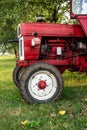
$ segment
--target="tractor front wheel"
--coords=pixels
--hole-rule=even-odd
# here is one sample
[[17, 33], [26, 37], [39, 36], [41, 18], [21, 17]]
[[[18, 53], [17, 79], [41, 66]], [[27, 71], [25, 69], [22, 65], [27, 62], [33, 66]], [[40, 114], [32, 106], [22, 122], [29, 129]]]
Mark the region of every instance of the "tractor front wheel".
[[43, 103], [50, 102], [56, 100], [59, 96], [61, 92], [63, 87], [63, 83], [61, 75], [58, 69], [52, 65], [45, 63], [36, 63], [31, 66], [27, 67], [23, 73], [20, 80], [20, 90], [21, 94], [26, 101], [26, 102], [31, 103]]

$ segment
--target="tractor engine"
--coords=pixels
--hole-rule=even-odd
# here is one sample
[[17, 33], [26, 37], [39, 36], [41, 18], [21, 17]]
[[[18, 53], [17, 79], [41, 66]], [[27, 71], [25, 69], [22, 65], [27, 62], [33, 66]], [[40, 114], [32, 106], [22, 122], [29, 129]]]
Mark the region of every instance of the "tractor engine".
[[[52, 64], [57, 67], [60, 71], [62, 73], [67, 69], [71, 71], [77, 71], [82, 72], [87, 71], [86, 67], [87, 53], [87, 41], [83, 31], [79, 25], [69, 25], [51, 24], [41, 23], [41, 25], [40, 27], [40, 23], [23, 23], [18, 26], [19, 50], [19, 60], [17, 61], [17, 65], [20, 66], [24, 66], [26, 67], [36, 62], [46, 62], [50, 64]], [[33, 38], [32, 33], [35, 31], [37, 31], [39, 35], [38, 37], [41, 39], [41, 44], [38, 46], [33, 47], [31, 46], [32, 38]], [[81, 62], [83, 59], [84, 63]], [[53, 31], [48, 31], [48, 30], [52, 30]], [[36, 27], [36, 28], [33, 27], [37, 26]]]
[[48, 39], [43, 38], [47, 41], [43, 42], [46, 43], [41, 45], [40, 56], [41, 59], [55, 59], [53, 60], [57, 59], [56, 60], [58, 59], [63, 60], [68, 58], [75, 57], [83, 55], [86, 55], [87, 51], [87, 46], [86, 41], [85, 39], [81, 39], [80, 41], [77, 39], [73, 41], [71, 40], [73, 39], [68, 39], [64, 38], [66, 39], [58, 38], [52, 39], [52, 36], [49, 41], [49, 37]]

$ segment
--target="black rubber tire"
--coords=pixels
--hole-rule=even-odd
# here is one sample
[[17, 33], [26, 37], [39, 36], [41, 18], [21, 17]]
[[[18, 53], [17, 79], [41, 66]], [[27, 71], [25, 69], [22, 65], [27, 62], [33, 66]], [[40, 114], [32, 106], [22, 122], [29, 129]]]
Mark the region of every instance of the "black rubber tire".
[[13, 81], [18, 88], [19, 88], [20, 84], [19, 82], [19, 78], [25, 69], [25, 67], [17, 66], [16, 66], [13, 71], [12, 77], [13, 79]]
[[[60, 95], [62, 91], [63, 87], [63, 81], [59, 70], [54, 66], [47, 63], [41, 62], [37, 62], [39, 63], [36, 63], [26, 68], [21, 77], [20, 82], [20, 92], [25, 101], [28, 103], [34, 104], [39, 103], [45, 103], [53, 101], [57, 99], [58, 99], [58, 98]], [[30, 81], [29, 82], [30, 78], [34, 75], [33, 74], [40, 72], [41, 71], [46, 71], [52, 73], [50, 74], [54, 76], [52, 77], [55, 77], [56, 82], [57, 86], [56, 84], [56, 90], [54, 94], [53, 93], [52, 97], [49, 98], [45, 100], [40, 100], [39, 98], [39, 100], [32, 96], [31, 93], [28, 88], [28, 84]]]

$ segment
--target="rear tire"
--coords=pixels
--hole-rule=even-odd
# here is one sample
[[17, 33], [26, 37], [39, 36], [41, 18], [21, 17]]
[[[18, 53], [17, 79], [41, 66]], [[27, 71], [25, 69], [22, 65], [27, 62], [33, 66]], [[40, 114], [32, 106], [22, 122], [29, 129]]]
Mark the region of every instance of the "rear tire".
[[58, 69], [52, 65], [48, 64], [43, 62], [44, 63], [40, 62], [42, 63], [36, 63], [28, 67], [25, 70], [22, 75], [20, 81], [20, 91], [22, 96], [28, 104], [29, 103], [45, 103], [53, 101], [57, 99], [60, 95], [63, 88], [63, 83], [61, 75]]

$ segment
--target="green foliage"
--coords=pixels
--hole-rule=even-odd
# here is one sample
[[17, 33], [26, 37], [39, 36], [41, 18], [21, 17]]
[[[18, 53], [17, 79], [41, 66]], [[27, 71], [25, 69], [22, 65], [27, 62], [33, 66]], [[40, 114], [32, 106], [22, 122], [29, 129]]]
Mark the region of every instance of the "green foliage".
[[[83, 74], [74, 73], [74, 74], [68, 71], [67, 71], [63, 74], [64, 82], [65, 83], [63, 92], [59, 100], [50, 103], [44, 104], [31, 105], [26, 103], [22, 98], [20, 95], [19, 89], [15, 86], [12, 80], [12, 72], [15, 66], [15, 60], [14, 56], [2, 56], [4, 57], [0, 57], [0, 130], [86, 130], [87, 128], [87, 75]], [[66, 112], [64, 115], [60, 115], [58, 111], [65, 110]], [[28, 122], [27, 124], [23, 125], [20, 123], [26, 120], [27, 120]]]
[[46, 22], [60, 23], [69, 22], [69, 20], [66, 14], [69, 12], [69, 2], [71, 1], [63, 0], [50, 0], [52, 1], [46, 0], [30, 0], [26, 1], [22, 0], [9, 0], [3, 1], [5, 0], [0, 0], [0, 32], [0, 51], [4, 52], [8, 50], [12, 51], [17, 49], [17, 45], [15, 43], [14, 45], [10, 43], [9, 45], [8, 40], [11, 39], [15, 39], [17, 37], [16, 32], [17, 25], [22, 22], [35, 22], [36, 20], [36, 16], [39, 15], [43, 15], [45, 18]]

